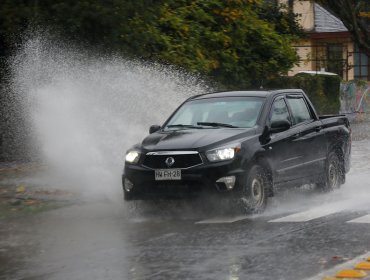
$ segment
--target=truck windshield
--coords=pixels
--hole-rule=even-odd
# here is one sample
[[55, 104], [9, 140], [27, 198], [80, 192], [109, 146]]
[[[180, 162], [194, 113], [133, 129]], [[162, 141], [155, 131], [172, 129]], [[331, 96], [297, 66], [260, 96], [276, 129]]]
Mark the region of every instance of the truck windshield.
[[231, 128], [235, 127], [242, 128], [249, 128], [255, 126], [264, 100], [262, 97], [223, 97], [221, 98], [210, 98], [190, 101], [184, 104], [173, 116], [166, 125], [166, 129], [203, 128], [207, 127], [212, 128], [217, 128], [224, 127]]

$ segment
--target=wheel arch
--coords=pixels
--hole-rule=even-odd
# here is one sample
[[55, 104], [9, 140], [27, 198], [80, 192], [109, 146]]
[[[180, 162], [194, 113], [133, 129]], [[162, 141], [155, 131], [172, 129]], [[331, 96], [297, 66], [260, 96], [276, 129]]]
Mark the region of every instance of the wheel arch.
[[260, 155], [256, 155], [253, 159], [249, 161], [249, 162], [246, 169], [248, 173], [253, 166], [257, 165], [260, 166], [264, 170], [268, 180], [269, 185], [268, 190], [268, 196], [272, 196], [274, 195], [273, 184], [274, 181], [273, 176], [273, 171], [271, 166], [267, 159], [264, 156]]

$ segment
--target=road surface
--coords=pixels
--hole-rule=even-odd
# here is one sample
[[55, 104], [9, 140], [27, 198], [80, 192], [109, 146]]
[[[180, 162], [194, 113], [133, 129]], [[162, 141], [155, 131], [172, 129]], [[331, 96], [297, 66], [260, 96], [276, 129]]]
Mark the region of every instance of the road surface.
[[0, 279], [59, 279], [131, 279], [216, 279], [235, 280], [244, 279], [257, 280], [261, 279], [272, 280], [322, 279], [326, 276], [331, 278], [344, 269], [350, 269], [370, 256], [370, 140], [354, 141], [351, 171], [348, 175], [346, 184], [339, 190], [328, 194], [317, 193], [308, 186], [289, 191], [282, 191], [270, 200], [266, 212], [259, 215], [243, 216], [200, 207], [196, 204], [174, 203], [130, 209], [120, 199], [85, 201], [71, 206], [13, 220], [9, 223], [0, 222]]

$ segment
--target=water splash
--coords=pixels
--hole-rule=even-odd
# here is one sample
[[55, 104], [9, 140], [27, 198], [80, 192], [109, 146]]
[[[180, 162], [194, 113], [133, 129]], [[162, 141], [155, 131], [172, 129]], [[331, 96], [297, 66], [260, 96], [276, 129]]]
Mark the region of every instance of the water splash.
[[121, 192], [120, 177], [123, 167], [125, 150], [140, 140], [147, 133], [149, 125], [163, 123], [168, 115], [187, 97], [204, 92], [206, 88], [199, 79], [168, 67], [125, 60], [118, 56], [102, 57], [93, 56], [47, 39], [43, 35], [27, 40], [22, 48], [13, 59], [12, 64], [13, 75], [12, 88], [20, 100], [27, 123], [33, 148], [37, 151], [34, 155], [47, 165], [52, 178], [52, 183], [62, 187], [68, 186], [86, 193], [113, 196]]

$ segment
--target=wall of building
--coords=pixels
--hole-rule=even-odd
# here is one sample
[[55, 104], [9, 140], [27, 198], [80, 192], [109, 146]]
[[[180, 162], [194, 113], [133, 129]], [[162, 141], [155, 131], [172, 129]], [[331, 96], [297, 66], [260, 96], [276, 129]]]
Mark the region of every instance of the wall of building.
[[354, 78], [354, 67], [353, 69], [354, 61], [354, 54], [353, 56], [354, 50], [354, 43], [352, 42], [347, 42], [348, 56], [348, 75], [347, 80], [353, 80]]
[[312, 55], [313, 53], [311, 40], [303, 40], [299, 42], [294, 46], [300, 59], [300, 60], [297, 65], [292, 68], [288, 73], [289, 76], [293, 76], [299, 72], [300, 71], [310, 71], [313, 69], [312, 60]]
[[313, 30], [315, 26], [314, 19], [314, 5], [313, 1], [294, 1], [293, 12], [300, 15], [299, 20], [300, 25], [302, 26], [305, 31], [309, 31]]
[[[300, 1], [294, 1], [293, 4], [293, 12], [300, 15], [299, 18], [299, 23], [303, 28], [306, 31], [310, 31], [314, 29], [314, 4], [312, 0], [302, 0]], [[278, 0], [278, 3], [281, 4], [288, 6], [289, 0]]]
[[[345, 80], [350, 80], [354, 78], [354, 70], [352, 66], [354, 65], [354, 59], [353, 55], [354, 49], [353, 42], [350, 40], [349, 35], [343, 34], [346, 32], [340, 32], [340, 36], [336, 36], [337, 33], [320, 33], [315, 32], [311, 33], [310, 32], [315, 30], [315, 26], [314, 1], [310, 0], [304, 1], [293, 1], [293, 9], [295, 13], [300, 14], [299, 23], [308, 34], [308, 36], [313, 36], [308, 39], [304, 39], [294, 45], [300, 58], [299, 65], [293, 67], [288, 73], [289, 76], [295, 75], [300, 71], [329, 71], [328, 66], [328, 53], [327, 48], [328, 44], [342, 44], [343, 48], [342, 58], [343, 62], [343, 72], [341, 76]], [[280, 4], [288, 4], [288, 0], [280, 0]]]
[[292, 76], [296, 74], [300, 71], [323, 71], [330, 72], [328, 68], [327, 45], [330, 44], [342, 44], [342, 55], [343, 71], [341, 77], [345, 80], [350, 80], [354, 79], [354, 71], [353, 67], [354, 63], [353, 50], [354, 52], [353, 41], [346, 39], [321, 39], [319, 40], [303, 40], [293, 47], [295, 47], [300, 58], [299, 65], [293, 67], [288, 73], [289, 76]]

